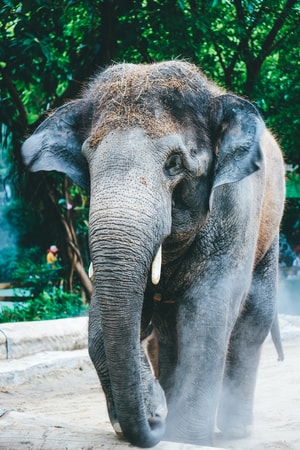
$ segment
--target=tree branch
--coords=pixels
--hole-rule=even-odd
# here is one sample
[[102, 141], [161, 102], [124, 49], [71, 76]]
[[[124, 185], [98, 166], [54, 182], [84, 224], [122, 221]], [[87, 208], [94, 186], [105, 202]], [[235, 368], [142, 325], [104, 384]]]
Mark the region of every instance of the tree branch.
[[280, 47], [284, 41], [288, 40], [288, 39], [294, 31], [298, 30], [300, 25], [299, 23], [294, 27], [293, 27], [287, 31], [287, 32], [283, 34], [283, 36], [279, 39], [272, 45], [270, 53], [273, 53], [276, 49]]
[[20, 119], [20, 123], [24, 131], [25, 130], [26, 130], [28, 124], [27, 117], [27, 113], [25, 108], [16, 88], [13, 83], [11, 78], [7, 73], [5, 69], [0, 69], [4, 84], [4, 85], [9, 93], [16, 108], [19, 114]]
[[281, 13], [277, 18], [275, 21], [271, 30], [267, 36], [262, 44], [261, 49], [260, 56], [257, 57], [262, 61], [272, 52], [272, 49], [274, 45], [274, 42], [278, 33], [282, 27], [292, 8], [298, 1], [299, 0], [287, 0], [286, 4]]
[[84, 289], [90, 298], [91, 298], [93, 288], [92, 283], [85, 271], [83, 263], [79, 249], [76, 236], [71, 220], [68, 222], [65, 216], [60, 210], [54, 192], [47, 181], [47, 189], [49, 197], [57, 212], [60, 218], [65, 234], [67, 245], [67, 251], [69, 260], [71, 264], [71, 273], [75, 270], [79, 278]]
[[237, 14], [237, 17], [240, 22], [244, 23], [245, 19], [244, 11], [243, 9], [241, 0], [235, 0], [234, 2]]
[[247, 77], [244, 90], [247, 95], [250, 95], [254, 87], [256, 81], [259, 75], [261, 67], [266, 59], [276, 47], [279, 41], [275, 42], [277, 35], [283, 26], [286, 19], [290, 13], [293, 6], [298, 0], [287, 0], [286, 5], [280, 14], [275, 21], [270, 31], [266, 37], [261, 47], [261, 51], [257, 57], [252, 56], [252, 58], [245, 59], [247, 68]]
[[209, 29], [210, 36], [215, 49], [217, 55], [221, 66], [223, 70], [225, 77], [226, 80], [227, 78], [227, 68], [221, 52], [218, 45], [213, 32], [210, 30]]
[[246, 30], [245, 36], [241, 39], [238, 45], [235, 53], [227, 69], [228, 74], [233, 74], [232, 73], [237, 62], [241, 55], [244, 54], [245, 58], [243, 59], [248, 59], [250, 54], [249, 42], [253, 30], [257, 25], [265, 9], [264, 5], [261, 6], [250, 26], [247, 29], [245, 22], [245, 17], [241, 1], [239, 0], [235, 0], [235, 6], [237, 14], [241, 27]]

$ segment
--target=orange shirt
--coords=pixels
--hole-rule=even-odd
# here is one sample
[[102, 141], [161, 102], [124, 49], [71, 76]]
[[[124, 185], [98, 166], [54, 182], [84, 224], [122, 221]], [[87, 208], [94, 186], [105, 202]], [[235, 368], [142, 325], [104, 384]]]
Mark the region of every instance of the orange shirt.
[[53, 253], [50, 250], [47, 254], [46, 259], [48, 264], [52, 264], [56, 262], [57, 260], [57, 255]]

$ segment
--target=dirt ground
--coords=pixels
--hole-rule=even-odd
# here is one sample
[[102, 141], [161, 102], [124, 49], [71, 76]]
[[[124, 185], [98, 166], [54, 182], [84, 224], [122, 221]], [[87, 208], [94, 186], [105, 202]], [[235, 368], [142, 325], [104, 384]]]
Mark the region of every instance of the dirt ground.
[[[67, 422], [76, 428], [85, 429], [87, 433], [95, 433], [99, 438], [99, 446], [78, 446], [77, 448], [103, 448], [106, 442], [106, 449], [114, 448], [119, 441], [114, 435], [107, 416], [104, 396], [102, 392], [95, 372], [92, 366], [87, 364], [75, 369], [59, 370], [48, 375], [36, 376], [24, 384], [0, 387], [0, 409], [16, 412], [11, 427], [11, 437], [22, 433], [22, 421], [17, 419], [27, 415], [32, 418], [46, 418], [54, 421], [57, 431]], [[216, 435], [216, 446], [236, 450], [253, 450], [278, 449], [300, 450], [300, 337], [284, 342], [285, 354], [285, 362], [277, 362], [275, 350], [270, 341], [265, 344], [260, 366], [256, 392], [255, 411], [255, 422], [253, 435], [246, 439], [234, 441], [224, 441], [220, 435]], [[10, 449], [7, 445], [7, 440], [5, 447], [1, 446], [1, 435], [0, 437], [0, 448]], [[28, 448], [39, 448], [28, 444]], [[75, 448], [76, 446], [63, 448]]]

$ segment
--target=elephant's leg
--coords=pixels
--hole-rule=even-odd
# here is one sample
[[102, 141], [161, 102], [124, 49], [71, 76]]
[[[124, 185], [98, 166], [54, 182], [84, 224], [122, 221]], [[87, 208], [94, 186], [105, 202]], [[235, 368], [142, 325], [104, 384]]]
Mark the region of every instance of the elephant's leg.
[[227, 320], [224, 316], [226, 312], [222, 302], [218, 299], [211, 298], [205, 303], [206, 298], [199, 299], [199, 287], [196, 292], [187, 292], [184, 299], [178, 301], [177, 324], [177, 339], [178, 351], [176, 368], [173, 374], [172, 384], [168, 397], [168, 405], [167, 428], [165, 438], [167, 440], [202, 445], [213, 445], [213, 437], [215, 417], [219, 395], [221, 390], [226, 351], [229, 335]]
[[177, 345], [176, 322], [176, 307], [174, 303], [162, 303], [164, 302], [155, 305], [152, 321], [154, 326], [155, 334], [158, 346], [158, 375], [160, 383], [166, 395], [167, 402], [174, 382], [174, 373], [177, 362]]
[[247, 299], [243, 310], [235, 326], [231, 337], [227, 359], [221, 399], [219, 407], [217, 422], [219, 428], [227, 438], [242, 438], [251, 433], [253, 422], [253, 401], [257, 371], [262, 345], [271, 327], [276, 309], [277, 250], [277, 240], [255, 270], [250, 293]]

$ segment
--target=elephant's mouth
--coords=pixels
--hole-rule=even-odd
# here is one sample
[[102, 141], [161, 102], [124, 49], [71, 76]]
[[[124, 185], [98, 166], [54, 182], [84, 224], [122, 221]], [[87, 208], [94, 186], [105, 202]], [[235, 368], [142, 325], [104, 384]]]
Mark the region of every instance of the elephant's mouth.
[[[161, 244], [153, 260], [151, 270], [151, 280], [154, 285], [158, 284], [160, 280], [161, 271], [162, 255], [162, 246]], [[94, 274], [93, 265], [91, 262], [88, 271], [88, 275], [90, 279], [92, 279]]]

